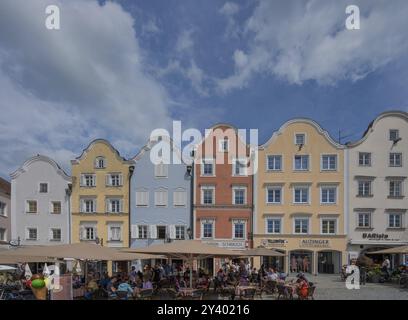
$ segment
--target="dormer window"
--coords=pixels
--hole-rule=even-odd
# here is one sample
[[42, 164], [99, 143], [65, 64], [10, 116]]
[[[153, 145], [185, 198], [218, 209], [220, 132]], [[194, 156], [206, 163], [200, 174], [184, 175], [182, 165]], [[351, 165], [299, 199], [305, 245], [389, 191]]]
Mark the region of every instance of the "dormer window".
[[95, 160], [95, 168], [101, 169], [106, 168], [106, 161], [104, 157], [97, 157]]
[[305, 134], [301, 133], [303, 134], [296, 134], [295, 137], [295, 144], [298, 145], [305, 145]]

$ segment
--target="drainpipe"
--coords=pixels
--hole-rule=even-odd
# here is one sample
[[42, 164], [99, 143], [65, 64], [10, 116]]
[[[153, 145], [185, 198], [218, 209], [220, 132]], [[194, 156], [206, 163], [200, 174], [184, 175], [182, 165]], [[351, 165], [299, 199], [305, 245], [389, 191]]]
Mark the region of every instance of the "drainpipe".
[[194, 208], [194, 184], [195, 166], [194, 159], [195, 155], [195, 151], [193, 149], [191, 152], [192, 161], [191, 165], [190, 180], [190, 227], [192, 238], [193, 240], [195, 237], [195, 233]]
[[131, 200], [131, 179], [133, 175], [135, 167], [134, 165], [133, 165], [129, 167], [128, 186], [128, 240], [128, 247], [131, 247], [131, 207], [132, 209]]
[[67, 211], [68, 217], [68, 242], [70, 245], [72, 241], [71, 236], [72, 217], [71, 210], [71, 200], [72, 188], [72, 184], [69, 184], [67, 189], [66, 190], [66, 195], [68, 198], [68, 213]]

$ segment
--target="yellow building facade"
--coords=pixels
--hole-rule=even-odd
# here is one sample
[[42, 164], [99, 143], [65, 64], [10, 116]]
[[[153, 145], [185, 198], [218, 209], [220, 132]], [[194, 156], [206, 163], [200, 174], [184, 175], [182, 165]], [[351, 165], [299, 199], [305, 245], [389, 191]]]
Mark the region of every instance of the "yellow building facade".
[[73, 182], [72, 183], [71, 209], [72, 215], [72, 242], [95, 242], [107, 247], [129, 247], [129, 182], [133, 169], [133, 162], [123, 159], [117, 150], [106, 140], [99, 139], [92, 141], [79, 157], [71, 161]]
[[307, 119], [295, 119], [285, 123], [265, 144], [259, 147], [258, 160], [258, 169], [255, 179], [255, 193], [256, 197], [254, 213], [254, 247], [260, 246], [277, 249], [287, 256], [279, 258], [267, 257], [261, 258], [261, 263], [289, 272], [334, 273], [340, 272], [342, 264], [346, 263], [346, 230], [344, 210], [344, 146], [337, 143], [314, 121]]

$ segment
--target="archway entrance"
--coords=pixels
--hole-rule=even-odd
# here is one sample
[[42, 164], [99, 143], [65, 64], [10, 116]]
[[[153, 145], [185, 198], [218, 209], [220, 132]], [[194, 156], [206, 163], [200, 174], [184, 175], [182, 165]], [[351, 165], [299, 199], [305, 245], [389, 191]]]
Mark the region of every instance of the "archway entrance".
[[341, 252], [337, 251], [321, 251], [317, 253], [318, 255], [318, 273], [333, 274], [335, 274], [340, 273], [341, 267]]
[[312, 273], [313, 271], [313, 253], [312, 251], [304, 250], [294, 250], [296, 251], [291, 251], [289, 255], [289, 271], [292, 272], [299, 272]]
[[[285, 257], [281, 256], [282, 257], [264, 256], [262, 256], [261, 263], [262, 264], [267, 268], [272, 268], [277, 271], [284, 272], [285, 270]], [[286, 254], [286, 251], [277, 249], [273, 249], [276, 251], [281, 253]]]

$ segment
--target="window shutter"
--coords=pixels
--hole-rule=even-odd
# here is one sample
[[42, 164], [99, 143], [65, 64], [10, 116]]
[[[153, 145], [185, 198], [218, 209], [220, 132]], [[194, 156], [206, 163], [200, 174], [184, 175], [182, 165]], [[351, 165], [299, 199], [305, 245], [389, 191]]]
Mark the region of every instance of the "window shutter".
[[83, 174], [81, 174], [80, 179], [80, 186], [84, 186], [85, 184], [85, 178]]
[[85, 203], [83, 199], [80, 199], [80, 209], [79, 207], [80, 213], [86, 212], [85, 211]]
[[132, 224], [131, 227], [131, 238], [135, 239], [138, 238], [139, 238], [138, 231], [138, 225], [136, 225]]
[[123, 211], [123, 199], [120, 199], [119, 203], [120, 207], [119, 208], [119, 212], [122, 213]]
[[119, 176], [119, 185], [122, 186], [123, 184], [123, 176], [121, 173]]
[[175, 225], [170, 225], [169, 228], [169, 235], [170, 239], [176, 239], [176, 229]]
[[149, 238], [154, 239], [158, 238], [157, 237], [157, 229], [156, 225], [150, 225], [149, 228]]
[[113, 239], [112, 227], [110, 224], [108, 227], [108, 239], [111, 240]]
[[162, 204], [165, 206], [169, 205], [168, 204], [168, 192], [166, 191], [162, 191], [163, 199]]
[[140, 191], [136, 191], [136, 198], [135, 196], [136, 202], [136, 206], [141, 205], [143, 204], [142, 199], [142, 192]]
[[106, 213], [112, 212], [111, 211], [111, 203], [109, 199], [105, 199], [105, 209]]
[[79, 236], [80, 240], [82, 240], [86, 239], [86, 230], [82, 225], [79, 230]]
[[166, 164], [162, 164], [162, 173], [164, 177], [167, 177], [168, 175], [168, 165]]
[[25, 212], [29, 212], [29, 203], [27, 200], [25, 203]]
[[105, 177], [105, 182], [106, 186], [110, 186], [111, 185], [110, 176], [108, 173]]
[[96, 186], [96, 174], [93, 174], [93, 182], [92, 186]]

